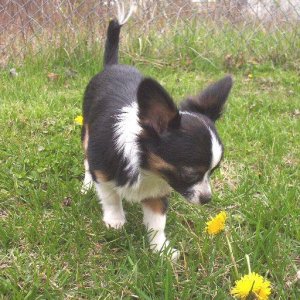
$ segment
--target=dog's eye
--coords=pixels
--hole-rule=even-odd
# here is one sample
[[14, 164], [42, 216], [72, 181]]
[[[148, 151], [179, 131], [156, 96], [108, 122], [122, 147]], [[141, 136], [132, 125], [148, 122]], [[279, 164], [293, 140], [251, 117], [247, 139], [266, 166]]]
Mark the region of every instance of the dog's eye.
[[198, 179], [194, 178], [185, 178], [185, 180], [184, 180], [188, 185], [192, 185], [198, 182]]
[[197, 182], [201, 180], [201, 176], [198, 174], [186, 174], [182, 176], [182, 180], [188, 184], [188, 185], [192, 185], [197, 183]]

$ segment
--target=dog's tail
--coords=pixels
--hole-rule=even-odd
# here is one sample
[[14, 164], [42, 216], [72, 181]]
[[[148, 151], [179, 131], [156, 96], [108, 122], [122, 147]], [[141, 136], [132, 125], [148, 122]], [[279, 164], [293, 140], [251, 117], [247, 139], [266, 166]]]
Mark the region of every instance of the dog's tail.
[[117, 12], [117, 19], [114, 19], [109, 22], [109, 25], [107, 31], [107, 36], [105, 45], [104, 60], [104, 67], [109, 65], [118, 64], [119, 37], [121, 27], [128, 21], [132, 14], [136, 9], [136, 6], [134, 2], [131, 2], [129, 10], [127, 14], [125, 14], [124, 2], [122, 1], [120, 6], [119, 1], [116, 0]]

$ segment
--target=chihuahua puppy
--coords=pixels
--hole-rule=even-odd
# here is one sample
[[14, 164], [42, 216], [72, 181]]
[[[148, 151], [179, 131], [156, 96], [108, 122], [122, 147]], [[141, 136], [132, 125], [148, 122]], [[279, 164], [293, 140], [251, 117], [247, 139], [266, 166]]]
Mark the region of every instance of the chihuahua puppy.
[[168, 92], [155, 79], [143, 77], [138, 70], [133, 67], [119, 64], [118, 59], [119, 36], [121, 27], [128, 19], [128, 15], [111, 21], [108, 26], [104, 57], [104, 70], [91, 79], [85, 91], [83, 106], [84, 123], [82, 129], [82, 141], [85, 154], [85, 175], [83, 187], [84, 192], [94, 183], [103, 211], [103, 220], [107, 227], [118, 229], [125, 224], [125, 215], [122, 205], [122, 199], [141, 203], [144, 215], [143, 221], [148, 230], [151, 250], [159, 252], [166, 249], [175, 261], [179, 255], [179, 251], [169, 248], [169, 243], [165, 235], [166, 215], [168, 204], [168, 197], [172, 189], [178, 192], [189, 202], [196, 204], [204, 204], [210, 201], [212, 196], [209, 177], [219, 165], [223, 155], [223, 147], [214, 123], [220, 116], [232, 85], [232, 78], [228, 76], [211, 85], [200, 94], [186, 99], [177, 107]]

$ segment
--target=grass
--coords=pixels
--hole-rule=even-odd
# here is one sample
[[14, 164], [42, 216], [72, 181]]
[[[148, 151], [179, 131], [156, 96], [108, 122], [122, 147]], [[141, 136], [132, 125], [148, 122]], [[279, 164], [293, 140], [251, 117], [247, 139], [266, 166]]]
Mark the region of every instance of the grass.
[[[296, 69], [268, 62], [232, 68], [235, 82], [225, 115], [217, 124], [226, 148], [225, 159], [221, 168], [212, 179], [215, 200], [208, 206], [192, 206], [175, 193], [171, 198], [166, 231], [171, 241], [181, 252], [181, 258], [175, 265], [149, 251], [139, 206], [125, 203], [128, 223], [122, 231], [107, 230], [101, 219], [102, 213], [94, 192], [82, 196], [79, 191], [83, 174], [83, 156], [80, 143], [80, 127], [74, 124], [74, 117], [81, 113], [81, 104], [83, 91], [90, 78], [101, 68], [101, 59], [97, 48], [89, 53], [79, 46], [73, 54], [61, 49], [46, 51], [28, 59], [17, 69], [19, 76], [11, 78], [6, 70], [1, 70], [0, 87], [1, 102], [0, 167], [0, 299], [231, 299], [229, 292], [237, 279], [224, 233], [212, 238], [203, 232], [208, 218], [223, 209], [228, 213], [227, 230], [240, 276], [247, 273], [246, 253], [250, 256], [252, 270], [266, 277], [272, 284], [272, 299], [300, 299], [300, 287], [295, 275], [299, 267], [299, 139], [299, 74]], [[197, 91], [226, 72], [222, 63], [217, 61], [217, 68], [211, 64], [195, 55], [188, 65], [183, 55], [167, 57], [168, 65], [148, 52], [133, 50], [124, 54], [122, 60], [129, 63], [136, 59], [136, 65], [143, 73], [157, 78], [177, 100]], [[48, 78], [50, 71], [59, 75], [54, 81]], [[76, 71], [76, 75], [70, 76], [70, 69]]]

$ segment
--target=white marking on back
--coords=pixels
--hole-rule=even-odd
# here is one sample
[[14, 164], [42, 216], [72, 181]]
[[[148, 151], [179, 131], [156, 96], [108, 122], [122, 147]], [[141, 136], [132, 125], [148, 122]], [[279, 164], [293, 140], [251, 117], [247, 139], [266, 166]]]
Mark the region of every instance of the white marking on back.
[[131, 174], [135, 174], [139, 169], [139, 149], [137, 141], [137, 136], [141, 133], [142, 129], [139, 123], [138, 116], [138, 107], [136, 101], [129, 106], [126, 106], [121, 109], [120, 113], [117, 117], [117, 122], [115, 125], [115, 141], [118, 153], [122, 155], [128, 164], [125, 170], [130, 172]]
[[209, 128], [209, 130], [211, 135], [212, 151], [211, 149], [212, 155], [212, 159], [210, 168], [212, 169], [217, 166], [221, 159], [222, 155], [222, 147], [218, 140], [217, 140], [216, 136], [213, 131]]

